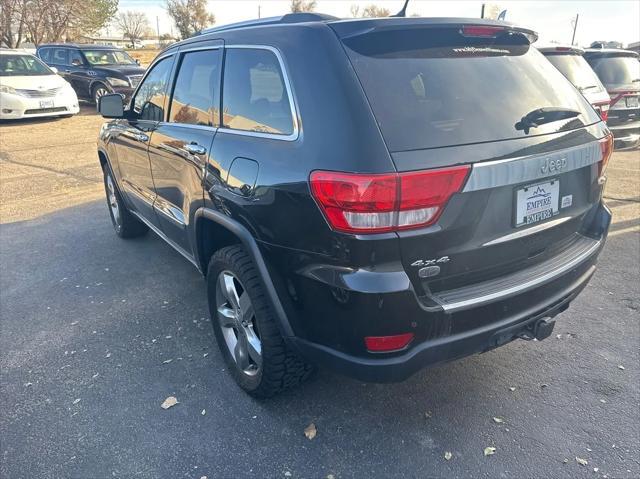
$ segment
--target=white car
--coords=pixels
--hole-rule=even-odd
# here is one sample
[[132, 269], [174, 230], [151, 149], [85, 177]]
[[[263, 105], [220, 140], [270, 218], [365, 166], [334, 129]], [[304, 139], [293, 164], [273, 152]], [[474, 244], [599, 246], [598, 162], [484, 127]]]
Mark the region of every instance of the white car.
[[70, 116], [78, 113], [79, 107], [77, 96], [70, 84], [35, 56], [24, 51], [4, 49], [0, 51], [0, 120], [28, 118], [51, 116]]

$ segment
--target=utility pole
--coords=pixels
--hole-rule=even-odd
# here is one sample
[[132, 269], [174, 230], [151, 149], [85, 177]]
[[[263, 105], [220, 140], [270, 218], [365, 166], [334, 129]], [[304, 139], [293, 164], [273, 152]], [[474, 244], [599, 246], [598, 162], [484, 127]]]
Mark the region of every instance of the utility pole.
[[157, 15], [156, 17], [157, 31], [158, 43], [160, 40], [160, 33], [159, 22], [159, 18]]
[[481, 17], [479, 18], [484, 18], [485, 8], [485, 4], [483, 3], [481, 7]]
[[572, 46], [574, 45], [575, 35], [576, 33], [579, 16], [579, 14], [576, 14], [576, 19], [575, 17], [573, 32], [571, 44]]
[[262, 6], [258, 5], [258, 19], [262, 18], [261, 17], [261, 7]]

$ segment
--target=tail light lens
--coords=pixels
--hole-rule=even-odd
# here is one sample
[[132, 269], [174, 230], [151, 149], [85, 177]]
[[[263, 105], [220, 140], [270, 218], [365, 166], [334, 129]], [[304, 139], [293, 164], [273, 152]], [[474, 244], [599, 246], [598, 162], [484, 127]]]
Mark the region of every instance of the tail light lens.
[[470, 169], [469, 165], [450, 168], [415, 172], [374, 175], [319, 171], [312, 172], [310, 179], [311, 191], [332, 228], [337, 231], [352, 233], [376, 233], [423, 227], [434, 223], [439, 217], [451, 196], [462, 188]]
[[506, 31], [504, 27], [493, 26], [477, 25], [464, 25], [461, 30], [462, 35], [468, 37], [495, 37], [499, 32]]
[[390, 352], [404, 349], [414, 338], [414, 333], [406, 333], [404, 334], [389, 336], [382, 336], [366, 337], [364, 338], [366, 347], [369, 352]]
[[602, 157], [598, 165], [598, 176], [599, 180], [603, 180], [609, 160], [613, 152], [614, 145], [614, 141], [613, 134], [609, 133], [610, 134], [603, 138], [599, 141], [602, 153]]
[[597, 107], [597, 110], [602, 120], [606, 122], [608, 118], [609, 105], [608, 103], [606, 104], [602, 104]]

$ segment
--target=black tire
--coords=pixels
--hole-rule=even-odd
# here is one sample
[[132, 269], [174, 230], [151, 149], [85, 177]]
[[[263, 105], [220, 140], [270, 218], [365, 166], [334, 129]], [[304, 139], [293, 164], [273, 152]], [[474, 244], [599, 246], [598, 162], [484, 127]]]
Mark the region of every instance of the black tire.
[[[208, 267], [207, 284], [209, 307], [216, 339], [226, 363], [238, 385], [249, 394], [258, 398], [265, 398], [273, 396], [285, 390], [296, 386], [308, 379], [314, 373], [314, 368], [306, 362], [286, 344], [277, 326], [272, 307], [265, 293], [257, 271], [252, 260], [241, 246], [236, 245], [223, 248], [216, 252], [211, 259]], [[243, 297], [246, 292], [250, 301], [252, 329], [259, 340], [261, 352], [260, 364], [255, 363], [255, 371], [250, 374], [243, 370], [232, 353], [225, 337], [232, 328], [226, 327], [224, 333], [222, 324], [226, 316], [221, 316], [217, 308], [224, 308], [219, 299], [222, 275], [231, 275], [242, 292], [238, 297]], [[233, 329], [233, 333], [238, 337], [237, 329]], [[237, 303], [243, 303], [241, 298]]]
[[92, 99], [96, 106], [97, 108], [99, 98], [105, 94], [109, 94], [110, 93], [108, 89], [105, 85], [101, 83], [98, 83], [92, 87], [91, 91], [92, 95]]
[[109, 212], [114, 229], [117, 235], [125, 239], [139, 237], [147, 233], [148, 227], [129, 212], [125, 205], [116, 183], [112, 176], [110, 169], [107, 165], [103, 165], [103, 174], [106, 197]]

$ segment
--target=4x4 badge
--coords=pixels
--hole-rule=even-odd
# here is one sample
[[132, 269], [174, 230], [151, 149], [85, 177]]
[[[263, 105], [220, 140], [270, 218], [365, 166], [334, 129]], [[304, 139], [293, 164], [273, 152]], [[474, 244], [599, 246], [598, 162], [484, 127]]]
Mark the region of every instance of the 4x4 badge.
[[433, 259], [421, 259], [417, 260], [412, 263], [411, 262], [411, 266], [417, 267], [430, 266], [432, 265], [446, 263], [450, 261], [450, 259], [447, 255], [442, 257]]

